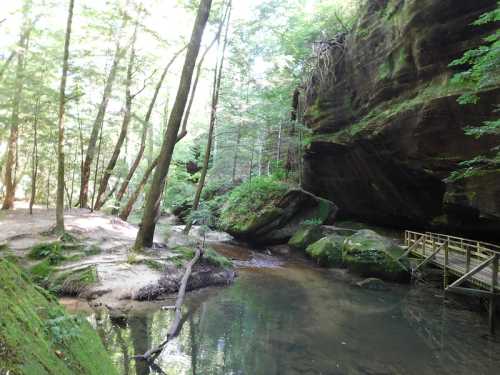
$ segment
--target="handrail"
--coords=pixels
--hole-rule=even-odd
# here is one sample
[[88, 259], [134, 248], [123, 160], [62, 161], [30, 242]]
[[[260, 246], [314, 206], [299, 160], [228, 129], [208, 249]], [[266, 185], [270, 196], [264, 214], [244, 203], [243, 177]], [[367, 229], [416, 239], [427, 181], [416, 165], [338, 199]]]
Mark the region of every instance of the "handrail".
[[405, 233], [405, 240], [415, 241], [419, 238], [411, 238], [411, 235], [418, 236], [416, 237], [426, 236], [426, 240], [431, 240], [446, 241], [453, 245], [457, 245], [464, 250], [467, 247], [473, 250], [478, 253], [485, 253], [483, 252], [498, 254], [500, 255], [500, 245], [497, 245], [485, 242], [479, 241], [453, 236], [448, 235], [429, 232], [423, 233], [406, 230]]

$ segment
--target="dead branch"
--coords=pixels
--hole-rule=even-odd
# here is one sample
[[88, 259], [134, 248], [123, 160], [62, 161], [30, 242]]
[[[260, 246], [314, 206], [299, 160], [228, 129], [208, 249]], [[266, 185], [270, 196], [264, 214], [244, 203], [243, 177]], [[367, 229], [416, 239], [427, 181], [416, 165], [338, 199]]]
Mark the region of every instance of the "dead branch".
[[187, 284], [193, 267], [202, 256], [203, 252], [202, 246], [198, 246], [194, 256], [191, 261], [187, 263], [178, 293], [175, 306], [175, 319], [170, 327], [165, 340], [155, 348], [149, 350], [143, 355], [134, 356], [136, 359], [151, 362], [155, 360], [161, 353], [169, 342], [177, 336], [180, 332], [182, 317], [181, 310], [185, 295]]

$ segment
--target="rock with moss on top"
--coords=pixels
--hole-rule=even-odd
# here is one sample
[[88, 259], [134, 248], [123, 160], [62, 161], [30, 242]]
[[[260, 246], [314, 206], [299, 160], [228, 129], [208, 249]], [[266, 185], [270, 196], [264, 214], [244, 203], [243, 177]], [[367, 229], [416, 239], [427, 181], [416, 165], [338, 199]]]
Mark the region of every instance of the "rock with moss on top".
[[269, 178], [256, 178], [241, 185], [232, 191], [222, 211], [219, 224], [222, 229], [237, 238], [259, 245], [285, 243], [295, 234], [305, 220], [316, 220], [321, 224], [331, 219], [335, 216], [337, 209], [333, 203], [301, 189], [291, 189], [285, 184]]
[[406, 282], [410, 280], [409, 265], [407, 258], [398, 259], [404, 252], [402, 248], [396, 245], [394, 241], [382, 236], [371, 230], [360, 230], [353, 235], [347, 238], [343, 247], [343, 262], [349, 270], [359, 274], [365, 277], [378, 277], [384, 280]]
[[343, 245], [345, 237], [338, 235], [333, 234], [329, 236], [324, 237], [308, 246], [305, 252], [319, 264], [326, 267], [331, 267], [340, 266], [343, 264], [342, 257], [342, 253]]

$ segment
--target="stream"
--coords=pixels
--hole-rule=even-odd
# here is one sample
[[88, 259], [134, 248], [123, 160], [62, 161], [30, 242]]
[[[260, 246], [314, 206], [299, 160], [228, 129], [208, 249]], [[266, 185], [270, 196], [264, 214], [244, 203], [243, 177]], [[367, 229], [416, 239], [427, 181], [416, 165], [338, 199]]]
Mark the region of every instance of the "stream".
[[[379, 291], [367, 290], [354, 286], [344, 271], [321, 269], [299, 256], [274, 256], [252, 253], [240, 262], [239, 276], [232, 286], [224, 288], [208, 288], [190, 293], [185, 303], [183, 328], [180, 335], [169, 344], [157, 361], [164, 373], [170, 375], [197, 374], [201, 375], [230, 374], [268, 375], [323, 374], [497, 374], [500, 368], [500, 337], [489, 337], [486, 316], [452, 301], [443, 302], [441, 290], [428, 286], [412, 286], [389, 284], [389, 290]], [[174, 304], [174, 296], [160, 303], [147, 303], [124, 319], [111, 319], [104, 311], [88, 312], [88, 318], [97, 329], [121, 374], [142, 375], [155, 373], [142, 362], [135, 362], [132, 357], [136, 354], [141, 354], [164, 339], [173, 316], [173, 310], [161, 310], [161, 306]], [[220, 252], [227, 252], [223, 245]]]

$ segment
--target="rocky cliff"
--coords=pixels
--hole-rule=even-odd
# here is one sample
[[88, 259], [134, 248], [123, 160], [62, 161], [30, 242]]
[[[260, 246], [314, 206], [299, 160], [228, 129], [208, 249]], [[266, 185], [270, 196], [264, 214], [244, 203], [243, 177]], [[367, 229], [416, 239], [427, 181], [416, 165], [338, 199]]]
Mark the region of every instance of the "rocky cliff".
[[371, 0], [366, 3], [354, 30], [334, 43], [307, 87], [303, 89], [304, 120], [314, 133], [305, 156], [304, 188], [338, 204], [340, 216], [392, 226], [429, 228], [481, 235], [500, 236], [500, 170], [493, 171], [455, 182], [447, 182], [446, 178], [456, 169], [459, 162], [470, 159], [500, 144], [498, 137], [484, 137], [478, 140], [464, 134], [464, 128], [493, 118], [493, 105], [500, 103], [500, 85], [480, 93], [481, 101], [475, 105], [458, 105], [457, 98], [466, 88], [451, 84], [450, 79], [454, 72], [448, 65], [451, 61], [482, 42], [482, 38], [492, 30], [471, 25], [480, 15], [496, 7], [496, 0]]

